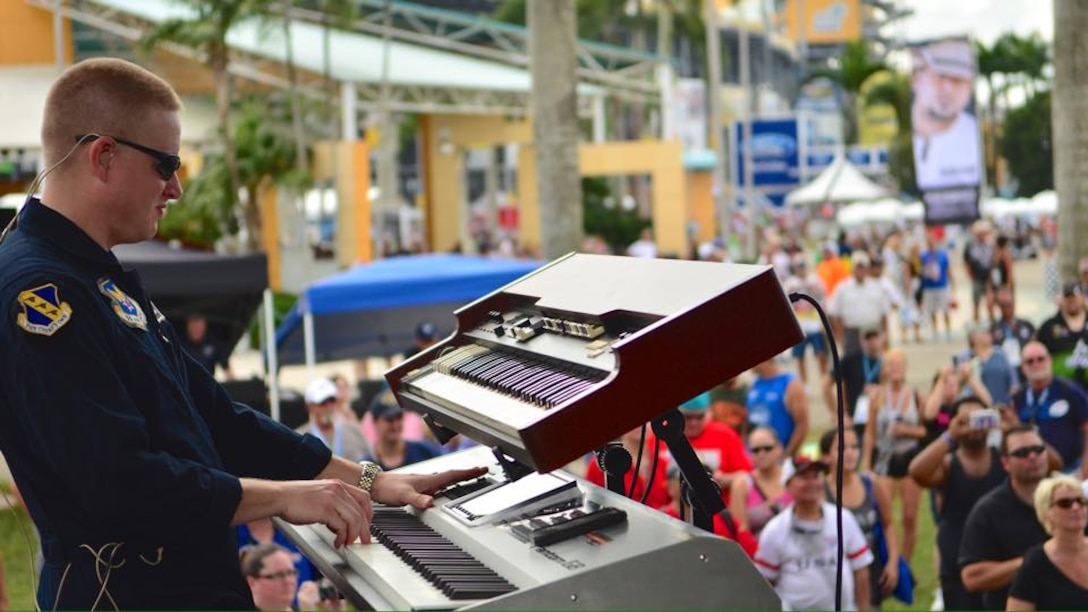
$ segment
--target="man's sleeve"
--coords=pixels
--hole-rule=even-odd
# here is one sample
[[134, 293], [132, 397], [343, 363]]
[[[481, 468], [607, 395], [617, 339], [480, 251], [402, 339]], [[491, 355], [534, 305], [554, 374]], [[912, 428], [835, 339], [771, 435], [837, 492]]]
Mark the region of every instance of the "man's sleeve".
[[779, 531], [769, 526], [761, 532], [757, 549], [754, 558], [754, 563], [761, 574], [769, 581], [773, 582], [777, 581], [780, 575], [782, 560]]
[[304, 480], [314, 478], [331, 460], [331, 450], [320, 440], [310, 435], [302, 435], [247, 406], [233, 402], [221, 385], [189, 354], [181, 350], [181, 358], [185, 366], [189, 389], [197, 409], [208, 425], [219, 453], [228, 472], [241, 476], [277, 480]]
[[868, 567], [874, 562], [874, 556], [865, 537], [851, 512], [843, 512], [843, 520], [845, 555], [851, 569], [855, 571]]
[[726, 426], [723, 430], [723, 447], [722, 451], [723, 455], [722, 459], [723, 463], [721, 470], [727, 473], [741, 471], [749, 472], [753, 469], [753, 465], [744, 448], [744, 444], [739, 435], [730, 427]]
[[989, 512], [986, 506], [977, 503], [971, 511], [966, 522], [960, 548], [958, 563], [961, 568], [980, 561], [1001, 561], [1001, 553], [995, 536], [996, 532]]
[[24, 308], [9, 294], [5, 295], [7, 315], [0, 338], [10, 359], [3, 374], [8, 395], [7, 417], [56, 479], [40, 486], [70, 498], [71, 507], [82, 513], [86, 524], [105, 534], [125, 538], [154, 534], [156, 538], [181, 539], [204, 536], [209, 530], [228, 526], [241, 498], [241, 485], [235, 476], [170, 453], [150, 441], [144, 416], [117, 371], [115, 348], [119, 342], [113, 327], [101, 321], [95, 297], [79, 280], [59, 277], [27, 281], [26, 290], [51, 287], [58, 312], [67, 313], [64, 324], [39, 327], [27, 323]]

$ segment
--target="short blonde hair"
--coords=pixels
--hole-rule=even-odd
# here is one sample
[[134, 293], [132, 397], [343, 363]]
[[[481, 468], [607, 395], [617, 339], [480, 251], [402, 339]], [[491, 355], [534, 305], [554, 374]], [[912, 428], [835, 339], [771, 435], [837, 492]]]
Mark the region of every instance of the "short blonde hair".
[[41, 137], [47, 166], [57, 162], [75, 145], [74, 137], [79, 134], [95, 133], [139, 140], [139, 134], [131, 133], [134, 127], [140, 129], [146, 113], [153, 111], [181, 112], [183, 104], [168, 83], [148, 70], [128, 61], [112, 58], [97, 58], [79, 62], [63, 72], [53, 85], [47, 97], [43, 114]]
[[1052, 528], [1047, 518], [1048, 512], [1053, 502], [1054, 493], [1061, 488], [1068, 488], [1074, 491], [1079, 495], [1084, 495], [1081, 481], [1068, 474], [1056, 474], [1050, 477], [1043, 479], [1036, 488], [1033, 501], [1038, 519], [1048, 534], [1052, 534]]

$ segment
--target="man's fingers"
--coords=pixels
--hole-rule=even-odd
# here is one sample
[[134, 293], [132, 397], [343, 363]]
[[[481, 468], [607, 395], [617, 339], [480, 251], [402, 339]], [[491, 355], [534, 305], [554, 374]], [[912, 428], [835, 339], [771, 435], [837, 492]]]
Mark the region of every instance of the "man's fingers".
[[353, 500], [361, 509], [368, 522], [372, 520], [373, 516], [373, 512], [372, 499], [369, 493], [355, 487], [347, 486], [345, 488]]
[[473, 468], [453, 470], [431, 475], [423, 482], [427, 485], [421, 491], [430, 494], [457, 482], [482, 476], [488, 472], [487, 467], [477, 467]]
[[412, 496], [407, 500], [407, 503], [418, 509], [426, 509], [433, 506], [434, 501], [432, 496], [420, 493]]

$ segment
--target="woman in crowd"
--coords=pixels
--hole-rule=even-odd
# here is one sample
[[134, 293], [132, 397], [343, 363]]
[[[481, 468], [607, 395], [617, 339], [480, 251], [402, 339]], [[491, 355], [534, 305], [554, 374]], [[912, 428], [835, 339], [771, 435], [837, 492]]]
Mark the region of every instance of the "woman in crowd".
[[921, 441], [927, 436], [923, 420], [921, 396], [914, 387], [906, 382], [906, 354], [901, 350], [890, 350], [884, 356], [880, 384], [870, 389], [868, 396], [870, 404], [870, 417], [866, 426], [862, 459], [864, 468], [870, 468], [877, 476], [877, 486], [900, 498], [902, 506], [903, 535], [901, 540], [903, 557], [910, 563], [917, 535], [917, 521], [921, 488], [907, 475], [910, 461], [921, 448]]
[[[875, 476], [868, 472], [859, 472], [860, 452], [856, 431], [847, 427], [844, 437], [842, 506], [853, 514], [874, 555], [874, 562], [870, 569], [872, 608], [878, 609], [883, 598], [893, 591], [898, 582], [898, 563], [891, 563], [881, 567], [878, 551], [876, 526], [879, 520], [885, 537], [889, 559], [897, 559], [899, 552], [898, 541], [893, 524], [890, 490], [875, 486]], [[822, 435], [819, 444], [823, 461], [829, 465], [830, 471], [825, 477], [824, 489], [827, 501], [834, 504], [840, 497], [836, 480], [838, 468], [838, 439], [837, 430], [833, 429]]]
[[1015, 292], [1014, 271], [1014, 258], [1009, 237], [1002, 234], [997, 237], [993, 257], [991, 271], [987, 285], [987, 309], [990, 314], [990, 321], [994, 320], [993, 312], [997, 293], [1006, 289], [1011, 293]]
[[1088, 539], [1084, 534], [1088, 519], [1085, 495], [1079, 480], [1067, 475], [1056, 475], [1041, 482], [1035, 491], [1034, 502], [1037, 515], [1042, 525], [1051, 536], [1047, 541], [1028, 550], [1024, 555], [1022, 564], [1013, 581], [1007, 602], [1007, 610], [1088, 610]]
[[315, 583], [307, 581], [304, 589], [298, 587], [298, 575], [290, 552], [283, 547], [273, 543], [266, 543], [243, 549], [241, 556], [242, 571], [250, 588], [257, 609], [285, 611], [294, 609], [293, 604], [297, 590], [299, 596], [298, 609], [303, 610], [317, 609], [318, 601], [318, 590]]
[[790, 503], [791, 499], [781, 481], [783, 452], [783, 447], [774, 429], [767, 427], [758, 427], [750, 432], [748, 439], [748, 449], [754, 463], [754, 471], [743, 478], [736, 478], [731, 482], [730, 511], [742, 529], [747, 529], [757, 538], [766, 523]]

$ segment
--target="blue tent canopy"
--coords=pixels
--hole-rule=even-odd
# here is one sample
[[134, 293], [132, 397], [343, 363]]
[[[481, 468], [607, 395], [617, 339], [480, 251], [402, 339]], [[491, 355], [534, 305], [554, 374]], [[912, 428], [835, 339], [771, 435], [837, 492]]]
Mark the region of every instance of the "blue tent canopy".
[[429, 321], [435, 325], [440, 335], [448, 335], [457, 327], [453, 311], [539, 268], [543, 261], [501, 260], [450, 254], [433, 254], [389, 258], [362, 265], [316, 282], [304, 291], [277, 331], [276, 341], [280, 364], [303, 363], [305, 358], [304, 318], [308, 313], [313, 315], [315, 358], [319, 361], [391, 355], [405, 352], [412, 345], [415, 329], [420, 322]]

